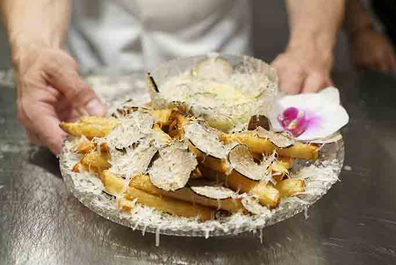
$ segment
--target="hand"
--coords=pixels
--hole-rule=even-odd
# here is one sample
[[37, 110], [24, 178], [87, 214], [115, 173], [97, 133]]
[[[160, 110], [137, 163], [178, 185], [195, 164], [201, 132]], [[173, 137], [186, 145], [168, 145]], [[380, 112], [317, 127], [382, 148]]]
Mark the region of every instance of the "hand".
[[283, 53], [278, 56], [271, 64], [276, 68], [279, 79], [279, 88], [285, 90], [288, 94], [309, 93], [317, 92], [326, 87], [333, 85], [330, 76], [331, 69], [333, 64], [333, 57], [331, 53], [330, 54], [322, 51], [313, 45], [314, 44], [308, 44], [290, 47]]
[[34, 143], [43, 144], [49, 148], [55, 154], [59, 154], [65, 135], [59, 126], [60, 121], [73, 120], [82, 115], [103, 115], [105, 112], [105, 108], [92, 89], [83, 82], [78, 73], [78, 66], [74, 59], [61, 49], [45, 48], [30, 48], [24, 54], [16, 57], [13, 62], [15, 66], [17, 75], [17, 109], [18, 119], [26, 129], [29, 140]]
[[379, 71], [385, 72], [396, 71], [396, 61], [395, 50], [390, 41], [384, 36], [370, 28], [369, 29], [365, 29], [355, 33], [354, 35], [350, 37], [351, 41], [351, 45], [352, 59], [354, 66], [360, 71], [366, 71], [370, 70]]

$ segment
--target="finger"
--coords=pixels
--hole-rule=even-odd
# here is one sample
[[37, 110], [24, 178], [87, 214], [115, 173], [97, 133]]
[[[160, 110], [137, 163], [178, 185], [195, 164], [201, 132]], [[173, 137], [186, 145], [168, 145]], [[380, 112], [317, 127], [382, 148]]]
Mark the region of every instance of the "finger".
[[280, 76], [280, 87], [287, 91], [289, 95], [290, 94], [296, 94], [301, 93], [303, 84], [304, 82], [304, 75], [297, 73], [287, 73]]
[[327, 78], [325, 82], [325, 86], [327, 87], [334, 86], [334, 83], [332, 79], [331, 78]]
[[302, 88], [302, 93], [315, 93], [319, 91], [325, 87], [326, 82], [326, 78], [319, 74], [311, 74], [306, 78], [303, 89]]
[[40, 141], [43, 142], [56, 156], [60, 153], [63, 143], [64, 139], [66, 138], [66, 134], [60, 129], [59, 124], [59, 120], [52, 116], [41, 116], [35, 123], [35, 127], [37, 132], [40, 137]]
[[57, 111], [57, 114], [59, 118], [61, 121], [70, 122], [77, 122], [80, 117], [79, 113], [75, 110], [71, 108], [66, 108], [60, 111]]
[[39, 145], [42, 144], [38, 136], [35, 134], [29, 131], [26, 131], [28, 142], [30, 143]]
[[55, 59], [48, 63], [46, 71], [48, 82], [54, 87], [58, 89], [81, 115], [94, 115], [101, 116], [105, 114], [105, 106], [91, 88], [82, 80], [77, 71], [74, 60], [69, 56], [65, 54], [57, 54], [56, 59]]
[[52, 152], [56, 155], [60, 153], [63, 142], [66, 136], [65, 132], [63, 132], [59, 126], [60, 121], [56, 116], [53, 109], [51, 110], [52, 106], [48, 106], [44, 107], [39, 105], [31, 108], [29, 113], [27, 115], [27, 126], [29, 131], [35, 136], [32, 137], [37, 137], [35, 140], [39, 143], [41, 143], [48, 147]]
[[389, 67], [390, 71], [394, 72], [395, 70], [396, 72], [396, 58], [395, 54], [392, 54], [389, 58]]
[[302, 73], [299, 73], [298, 70], [291, 70], [290, 67], [285, 67], [284, 60], [282, 55], [279, 55], [270, 65], [276, 69], [279, 81], [278, 85], [280, 89], [285, 91], [289, 94], [297, 94], [301, 91], [301, 87], [303, 78], [301, 77]]
[[281, 72], [279, 75], [279, 87], [284, 90], [289, 94], [297, 94], [301, 92], [304, 78], [304, 75], [300, 73], [296, 72]]

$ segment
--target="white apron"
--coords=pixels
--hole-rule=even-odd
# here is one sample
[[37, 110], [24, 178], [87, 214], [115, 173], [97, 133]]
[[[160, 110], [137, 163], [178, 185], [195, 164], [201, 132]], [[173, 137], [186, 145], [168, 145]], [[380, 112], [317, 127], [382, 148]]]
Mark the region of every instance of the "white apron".
[[249, 1], [245, 0], [75, 0], [73, 4], [71, 27], [67, 42], [68, 49], [75, 57], [82, 67], [108, 66], [118, 68], [127, 68], [135, 70], [149, 70], [154, 68], [160, 63], [176, 57], [189, 56], [211, 52], [220, 52], [234, 54], [251, 54], [250, 37], [251, 14]]

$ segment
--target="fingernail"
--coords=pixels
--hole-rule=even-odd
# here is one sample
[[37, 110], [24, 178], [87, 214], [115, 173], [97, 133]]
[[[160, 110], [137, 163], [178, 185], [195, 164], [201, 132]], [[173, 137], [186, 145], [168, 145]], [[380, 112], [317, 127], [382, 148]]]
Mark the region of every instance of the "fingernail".
[[100, 116], [104, 115], [105, 111], [105, 108], [103, 104], [97, 99], [92, 99], [91, 101], [86, 104], [85, 108], [90, 115], [96, 116]]

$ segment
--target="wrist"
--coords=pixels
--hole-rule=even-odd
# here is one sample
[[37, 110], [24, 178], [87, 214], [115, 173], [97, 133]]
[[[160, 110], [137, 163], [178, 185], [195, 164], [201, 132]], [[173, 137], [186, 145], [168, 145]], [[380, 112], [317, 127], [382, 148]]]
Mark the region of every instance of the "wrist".
[[18, 35], [10, 36], [11, 58], [12, 64], [17, 72], [23, 72], [26, 66], [28, 65], [37, 58], [42, 50], [51, 49], [59, 49], [60, 45], [55, 42], [46, 41], [46, 38], [30, 38], [25, 36], [19, 37]]
[[297, 33], [292, 33], [291, 37], [289, 41], [287, 49], [312, 49], [313, 51], [317, 51], [325, 54], [332, 55], [335, 44], [335, 37], [331, 34], [326, 34], [322, 32], [315, 32], [314, 30], [310, 31], [306, 29], [305, 31], [301, 31]]
[[326, 38], [322, 38], [318, 36], [317, 37], [313, 35], [309, 36], [299, 35], [301, 36], [295, 38], [290, 41], [286, 49], [286, 52], [304, 54], [306, 54], [306, 56], [319, 59], [320, 58], [325, 62], [331, 63], [334, 59], [333, 51], [334, 45], [333, 40]]

